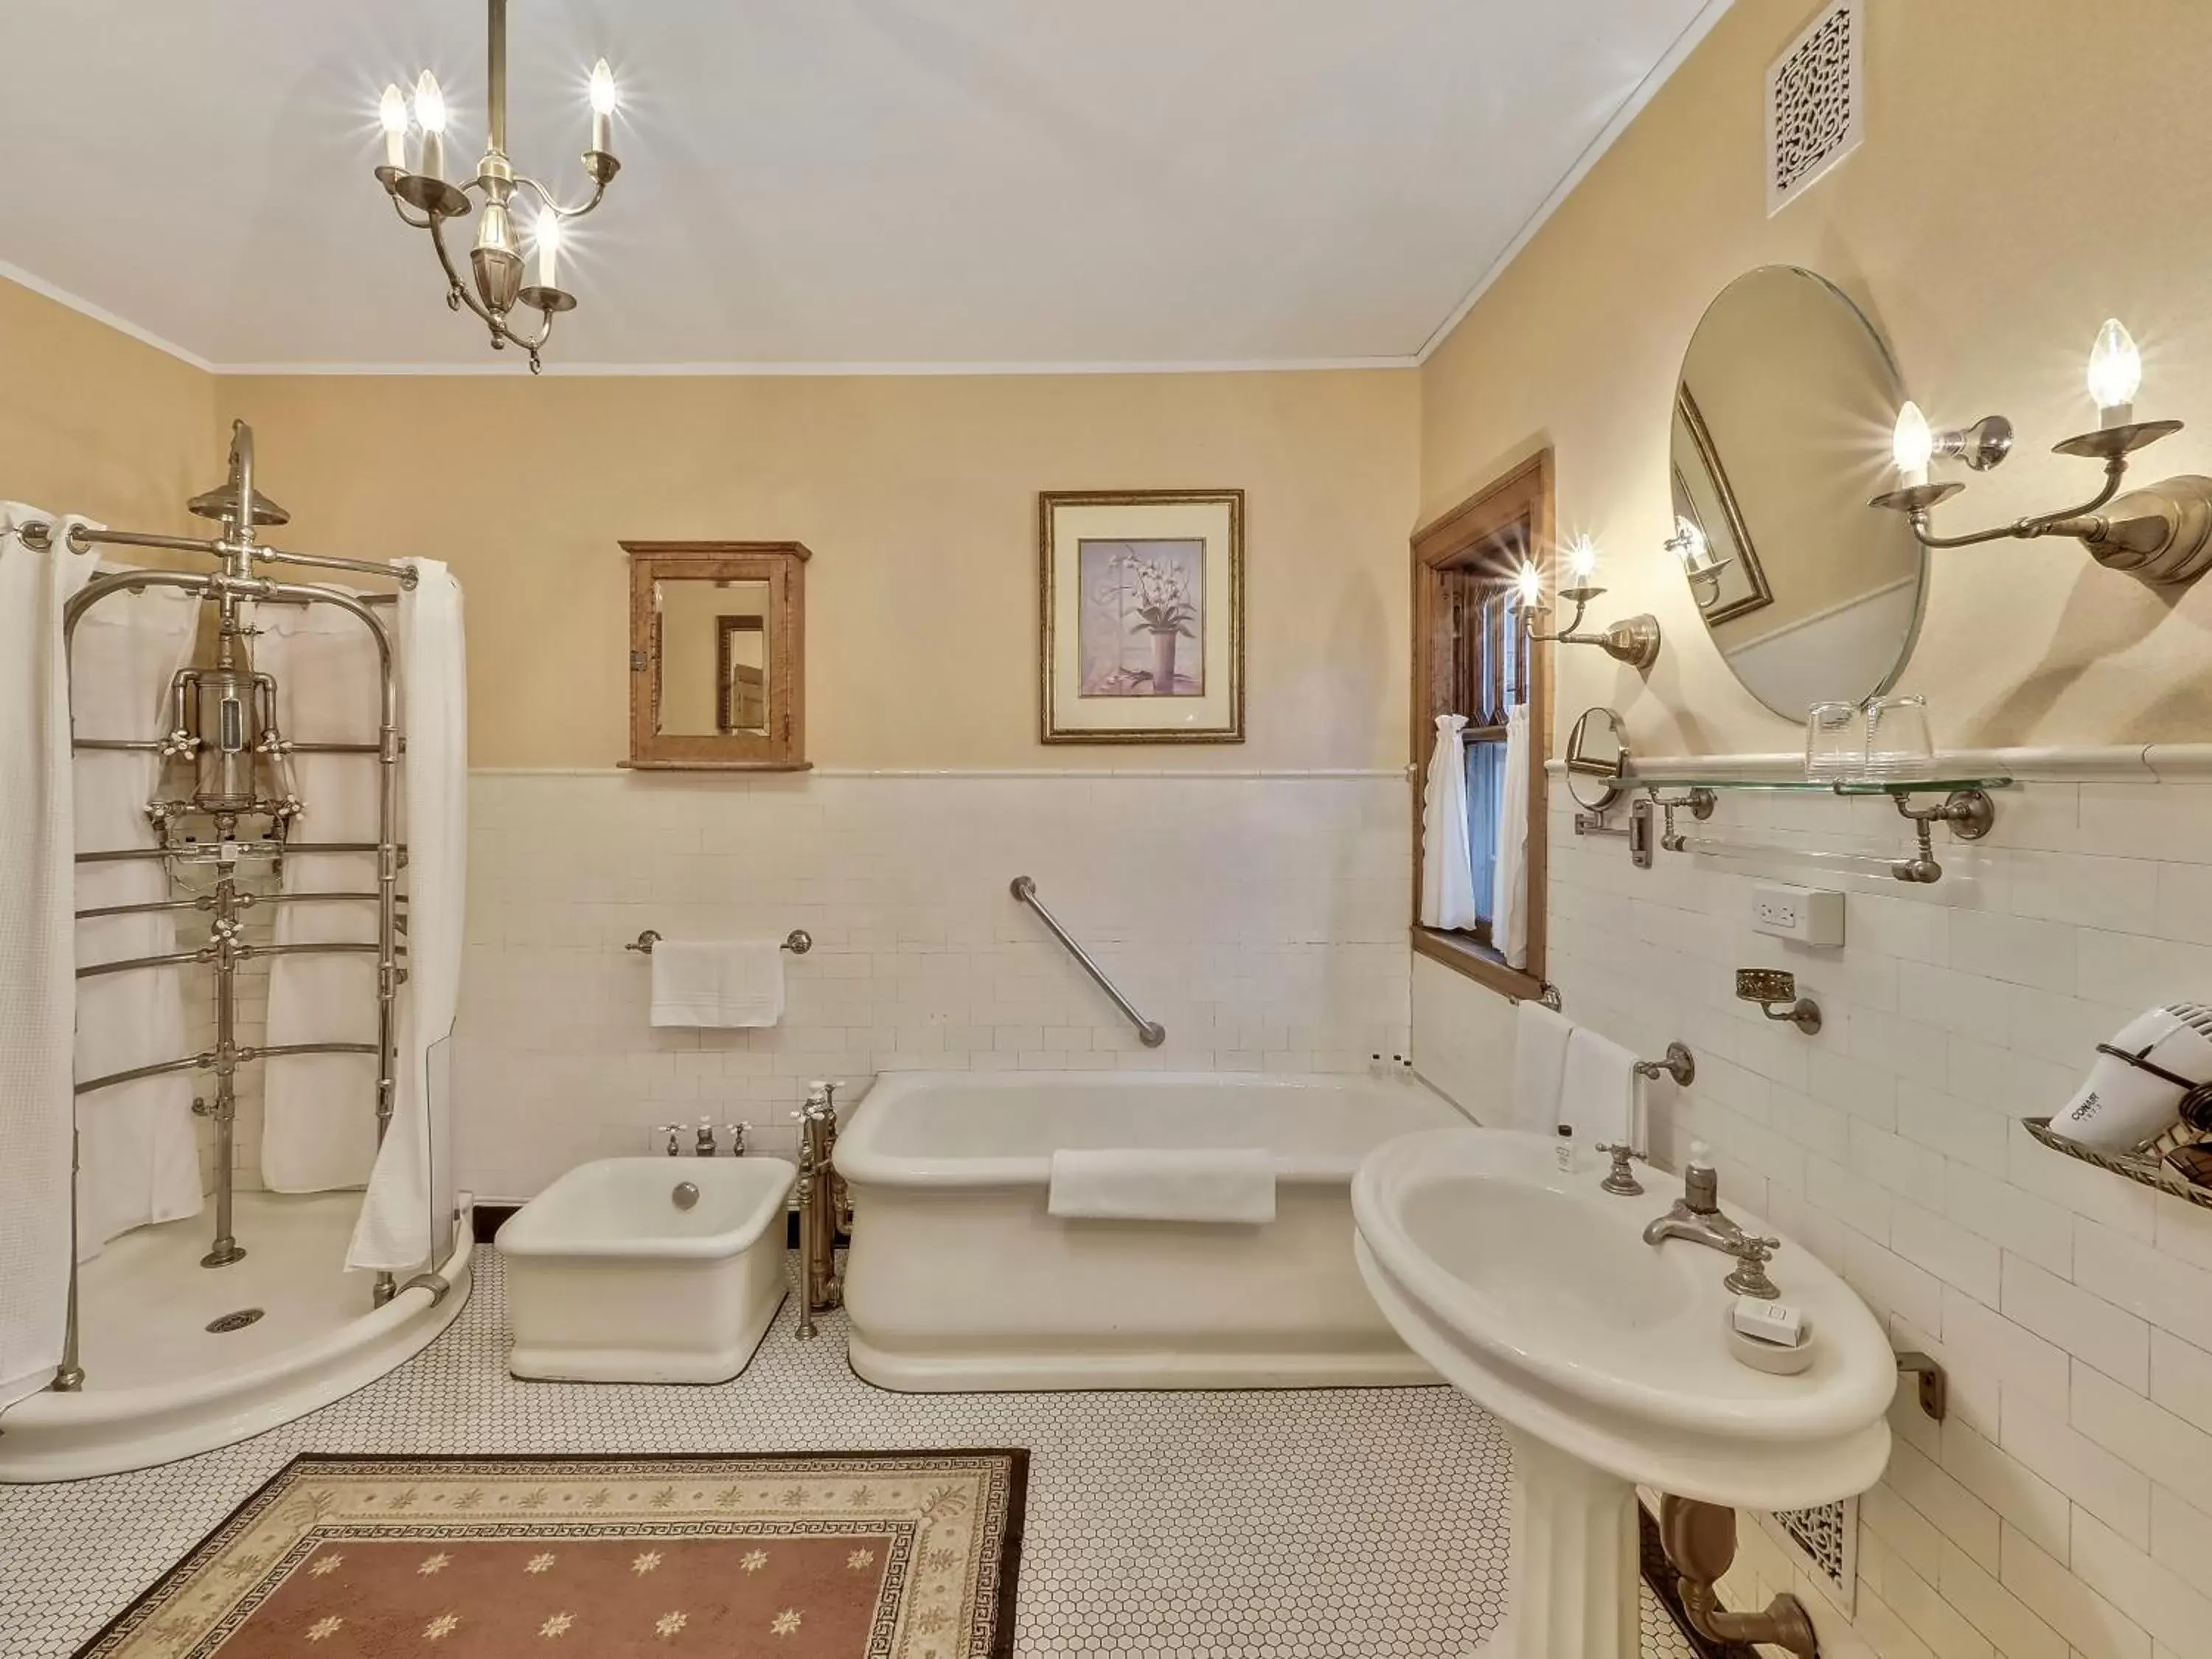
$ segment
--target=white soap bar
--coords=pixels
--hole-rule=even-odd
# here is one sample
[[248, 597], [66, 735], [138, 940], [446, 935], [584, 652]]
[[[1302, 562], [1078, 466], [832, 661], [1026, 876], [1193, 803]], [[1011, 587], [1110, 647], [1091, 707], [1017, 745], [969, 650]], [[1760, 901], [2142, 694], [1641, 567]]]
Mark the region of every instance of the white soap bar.
[[1733, 1312], [1733, 1324], [1739, 1334], [1783, 1347], [1796, 1347], [1805, 1340], [1807, 1327], [1801, 1310], [1778, 1302], [1745, 1296], [1737, 1297]]

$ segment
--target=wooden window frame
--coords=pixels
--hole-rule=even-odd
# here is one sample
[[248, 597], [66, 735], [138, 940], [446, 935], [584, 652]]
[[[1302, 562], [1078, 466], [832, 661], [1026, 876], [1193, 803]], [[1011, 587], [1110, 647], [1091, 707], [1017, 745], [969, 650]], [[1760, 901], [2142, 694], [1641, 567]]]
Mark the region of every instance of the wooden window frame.
[[1431, 706], [1438, 654], [1440, 572], [1467, 562], [1517, 525], [1525, 523], [1528, 550], [1539, 566], [1548, 566], [1554, 544], [1552, 456], [1547, 448], [1521, 463], [1414, 534], [1411, 541], [1413, 604], [1411, 771], [1413, 892], [1410, 933], [1412, 950], [1512, 999], [1539, 997], [1547, 987], [1548, 805], [1547, 763], [1551, 726], [1553, 652], [1549, 643], [1529, 641], [1528, 707], [1531, 738], [1528, 784], [1528, 953], [1525, 969], [1509, 968], [1498, 951], [1464, 933], [1426, 927], [1419, 921], [1422, 855], [1422, 800], [1438, 711]]
[[[731, 541], [685, 542], [623, 541], [630, 562], [630, 755], [623, 765], [635, 769], [790, 771], [811, 769], [805, 754], [804, 574], [811, 553], [800, 543]], [[655, 729], [663, 646], [653, 590], [660, 580], [766, 582], [769, 609], [764, 628], [769, 664], [767, 690], [771, 729], [765, 733], [662, 734]]]

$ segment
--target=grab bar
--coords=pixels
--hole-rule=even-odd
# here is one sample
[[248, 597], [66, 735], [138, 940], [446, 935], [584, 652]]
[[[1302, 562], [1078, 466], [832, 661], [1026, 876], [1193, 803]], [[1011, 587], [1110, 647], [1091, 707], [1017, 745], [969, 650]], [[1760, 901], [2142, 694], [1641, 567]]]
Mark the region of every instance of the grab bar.
[[1166, 1032], [1162, 1024], [1146, 1019], [1127, 1000], [1085, 949], [1072, 938], [1046, 907], [1036, 897], [1036, 884], [1030, 877], [1020, 874], [1012, 881], [1009, 890], [1012, 898], [1031, 908], [1054, 936], [1135, 1028], [1140, 1042], [1146, 1048], [1158, 1048], [1165, 1041]]

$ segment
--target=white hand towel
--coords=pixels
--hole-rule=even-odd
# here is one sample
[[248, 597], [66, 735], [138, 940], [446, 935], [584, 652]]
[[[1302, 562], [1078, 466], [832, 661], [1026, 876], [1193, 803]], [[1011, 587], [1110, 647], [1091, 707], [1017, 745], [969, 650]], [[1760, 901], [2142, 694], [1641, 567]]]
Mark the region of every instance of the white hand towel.
[[780, 942], [773, 940], [702, 941], [660, 939], [654, 944], [651, 955], [653, 980], [650, 1023], [656, 1027], [747, 1028], [773, 1026], [784, 1011], [783, 961]]
[[1561, 1015], [1533, 999], [1522, 999], [1517, 1007], [1512, 1076], [1504, 1127], [1551, 1134], [1561, 1120], [1560, 1103], [1570, 1035], [1576, 1029]]
[[1586, 1028], [1574, 1027], [1568, 1043], [1558, 1121], [1571, 1126], [1576, 1147], [1585, 1150], [1599, 1143], [1640, 1145], [1636, 1109], [1635, 1056], [1626, 1048]]
[[1275, 1214], [1275, 1180], [1273, 1154], [1265, 1150], [1063, 1150], [1053, 1153], [1048, 1211], [1055, 1217], [1255, 1224], [1273, 1221]]

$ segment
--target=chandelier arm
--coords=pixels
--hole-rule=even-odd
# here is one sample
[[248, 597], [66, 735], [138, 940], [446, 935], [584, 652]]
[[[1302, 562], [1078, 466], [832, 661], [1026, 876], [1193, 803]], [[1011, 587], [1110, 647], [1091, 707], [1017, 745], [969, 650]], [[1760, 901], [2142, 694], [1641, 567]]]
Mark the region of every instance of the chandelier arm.
[[570, 207], [562, 205], [545, 185], [533, 177], [518, 173], [514, 179], [518, 185], [526, 185], [535, 193], [542, 205], [562, 220], [580, 218], [589, 214], [600, 204], [605, 197], [607, 186], [605, 180], [597, 181], [592, 195], [579, 206]]
[[395, 211], [402, 222], [413, 228], [428, 228], [433, 222], [428, 215], [420, 219], [410, 217], [404, 204], [396, 191], [391, 191], [389, 197]]
[[2051, 534], [2081, 534], [2069, 522], [2085, 518], [2110, 501], [2118, 493], [2128, 465], [2124, 455], [2116, 455], [2106, 460], [2104, 488], [2087, 503], [2069, 510], [2026, 518], [1983, 532], [1952, 537], [1933, 537], [1925, 532], [1929, 518], [1924, 507], [1909, 515], [1916, 535], [1924, 546], [1935, 550], [1974, 545], [2007, 538], [2033, 538]]
[[434, 220], [430, 228], [432, 238], [441, 264], [448, 279], [450, 294], [466, 305], [471, 311], [495, 331], [503, 331], [499, 319], [484, 306], [469, 287], [462, 282], [443, 240], [441, 225]]

